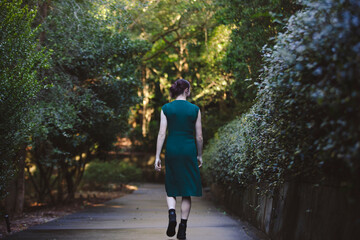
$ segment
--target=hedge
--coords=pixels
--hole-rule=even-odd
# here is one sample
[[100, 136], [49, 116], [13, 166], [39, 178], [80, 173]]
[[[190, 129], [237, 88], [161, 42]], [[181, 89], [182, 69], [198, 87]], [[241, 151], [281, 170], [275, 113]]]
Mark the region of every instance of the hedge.
[[245, 186], [251, 183], [265, 182], [271, 187], [277, 186], [285, 181], [300, 177], [321, 184], [337, 185], [354, 190], [360, 187], [360, 169], [359, 165], [360, 135], [359, 121], [360, 117], [360, 25], [360, 1], [344, 1], [329, 0], [325, 1], [302, 1], [303, 9], [289, 18], [284, 32], [278, 34], [274, 48], [263, 47], [263, 66], [258, 80], [255, 84], [259, 86], [255, 103], [249, 111], [221, 128], [204, 150], [204, 170], [208, 181], [239, 186]]
[[108, 184], [114, 184], [119, 185], [124, 183], [135, 182], [141, 181], [142, 175], [142, 170], [128, 163], [116, 160], [111, 161], [107, 162], [96, 160], [91, 162], [90, 162], [86, 168], [82, 181], [83, 186], [87, 186], [87, 188], [92, 189], [108, 189]]

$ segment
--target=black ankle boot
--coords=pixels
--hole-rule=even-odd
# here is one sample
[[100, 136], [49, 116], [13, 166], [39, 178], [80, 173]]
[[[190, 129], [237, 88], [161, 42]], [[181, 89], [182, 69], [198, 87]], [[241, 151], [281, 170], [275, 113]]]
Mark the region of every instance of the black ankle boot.
[[176, 231], [175, 233], [176, 224], [177, 224], [176, 220], [176, 216], [175, 209], [170, 209], [169, 212], [169, 221], [168, 225], [167, 232], [166, 231], [167, 236], [171, 237], [175, 235]]
[[183, 219], [181, 219], [181, 223], [179, 225], [177, 236], [178, 239], [186, 239], [186, 232], [187, 224], [187, 220]]

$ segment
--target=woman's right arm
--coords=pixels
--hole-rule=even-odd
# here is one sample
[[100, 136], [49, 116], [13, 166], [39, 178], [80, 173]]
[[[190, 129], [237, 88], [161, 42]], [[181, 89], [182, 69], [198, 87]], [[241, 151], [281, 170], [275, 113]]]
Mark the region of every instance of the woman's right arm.
[[202, 129], [201, 118], [201, 113], [199, 109], [198, 114], [198, 115], [195, 126], [196, 134], [196, 139], [197, 151], [198, 155], [197, 157], [199, 165], [199, 167], [201, 167], [203, 162], [202, 159], [203, 141]]
[[164, 110], [161, 110], [160, 125], [159, 133], [158, 134], [156, 150], [155, 163], [155, 170], [157, 171], [161, 171], [161, 161], [160, 156], [163, 145], [166, 135], [167, 123], [167, 119], [163, 111]]

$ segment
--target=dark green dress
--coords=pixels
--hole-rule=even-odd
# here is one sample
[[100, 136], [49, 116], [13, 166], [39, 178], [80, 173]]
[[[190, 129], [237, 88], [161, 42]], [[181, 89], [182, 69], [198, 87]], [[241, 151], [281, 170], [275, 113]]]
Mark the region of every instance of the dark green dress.
[[195, 124], [198, 115], [199, 107], [185, 100], [175, 100], [162, 106], [162, 109], [167, 119], [168, 134], [166, 142], [165, 163], [165, 188], [168, 196], [176, 197], [177, 196], [202, 196], [202, 188], [199, 169], [197, 159], [197, 151], [195, 137]]

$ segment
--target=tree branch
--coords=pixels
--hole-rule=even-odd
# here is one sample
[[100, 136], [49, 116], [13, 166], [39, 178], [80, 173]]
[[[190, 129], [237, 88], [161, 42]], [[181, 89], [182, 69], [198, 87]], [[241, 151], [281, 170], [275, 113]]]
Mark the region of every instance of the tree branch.
[[179, 37], [174, 40], [170, 42], [169, 43], [167, 46], [155, 53], [151, 56], [147, 57], [148, 58], [143, 59], [143, 61], [147, 61], [150, 60], [155, 57], [166, 51], [166, 50], [174, 45], [172, 44], [180, 40], [181, 39], [185, 39], [190, 36], [191, 36], [190, 33], [186, 33], [185, 36], [181, 37], [179, 34]]
[[170, 33], [171, 33], [178, 30], [179, 29], [181, 28], [179, 27], [174, 28], [170, 29], [163, 33], [159, 34], [156, 36], [155, 37], [153, 40], [150, 41], [153, 43], [154, 43], [160, 39], [161, 38], [162, 38]]

